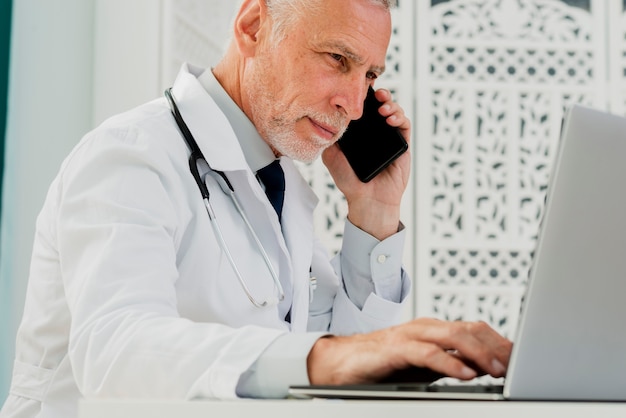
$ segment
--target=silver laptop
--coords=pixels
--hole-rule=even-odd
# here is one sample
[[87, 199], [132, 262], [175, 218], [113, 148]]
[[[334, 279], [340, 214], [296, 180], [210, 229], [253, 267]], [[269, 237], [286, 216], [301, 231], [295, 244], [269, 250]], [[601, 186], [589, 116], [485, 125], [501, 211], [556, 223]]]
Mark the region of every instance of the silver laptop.
[[478, 399], [626, 401], [626, 119], [574, 104], [568, 111], [564, 121], [559, 149], [548, 187], [546, 205], [507, 377], [500, 388], [483, 385], [383, 384], [346, 386], [307, 386], [291, 387], [290, 394], [294, 397], [324, 397], [382, 399]]

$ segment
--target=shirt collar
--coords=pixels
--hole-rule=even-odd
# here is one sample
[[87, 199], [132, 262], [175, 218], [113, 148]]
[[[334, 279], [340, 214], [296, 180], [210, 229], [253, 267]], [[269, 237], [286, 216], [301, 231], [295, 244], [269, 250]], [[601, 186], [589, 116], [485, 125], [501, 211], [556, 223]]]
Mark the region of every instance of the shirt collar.
[[277, 159], [269, 146], [261, 137], [253, 124], [245, 114], [232, 99], [224, 89], [215, 77], [210, 68], [207, 68], [198, 78], [199, 82], [212, 98], [228, 120], [239, 142], [246, 161], [253, 173]]

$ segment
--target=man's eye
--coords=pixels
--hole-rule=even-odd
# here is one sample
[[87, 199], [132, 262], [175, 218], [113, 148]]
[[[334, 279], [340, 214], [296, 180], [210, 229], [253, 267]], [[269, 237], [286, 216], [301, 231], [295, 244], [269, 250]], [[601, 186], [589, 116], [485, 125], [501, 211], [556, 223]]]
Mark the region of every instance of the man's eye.
[[342, 62], [343, 60], [343, 56], [339, 54], [333, 53], [331, 53], [329, 54], [332, 59], [338, 61], [338, 62]]
[[377, 74], [373, 72], [368, 72], [367, 74], [367, 78], [371, 80], [376, 80], [378, 78], [378, 74]]

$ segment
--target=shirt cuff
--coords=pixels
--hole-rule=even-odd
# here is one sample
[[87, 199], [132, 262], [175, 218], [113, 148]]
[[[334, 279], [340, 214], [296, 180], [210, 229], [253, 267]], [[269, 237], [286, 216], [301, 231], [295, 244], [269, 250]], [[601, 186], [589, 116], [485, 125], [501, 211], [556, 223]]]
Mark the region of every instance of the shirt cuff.
[[401, 302], [403, 298], [402, 267], [402, 256], [406, 233], [404, 226], [400, 224], [398, 232], [382, 241], [378, 240], [347, 221], [345, 225], [343, 243], [341, 254], [341, 272], [346, 292], [351, 301], [361, 310], [372, 293], [385, 300], [397, 303]]
[[287, 396], [289, 387], [293, 385], [309, 385], [307, 366], [307, 358], [310, 351], [317, 340], [329, 333], [287, 333], [274, 340], [259, 357], [253, 365], [240, 377], [236, 392], [238, 397], [265, 398], [283, 398]]

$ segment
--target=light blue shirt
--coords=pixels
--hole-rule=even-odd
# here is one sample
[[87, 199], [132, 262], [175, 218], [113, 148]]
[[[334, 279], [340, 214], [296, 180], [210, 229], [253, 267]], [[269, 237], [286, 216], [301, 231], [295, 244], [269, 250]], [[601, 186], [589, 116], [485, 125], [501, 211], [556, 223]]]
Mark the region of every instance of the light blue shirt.
[[[344, 286], [347, 294], [354, 305], [361, 309], [372, 292], [386, 300], [398, 303], [407, 295], [402, 295], [402, 280], [399, 274], [405, 237], [405, 228], [400, 224], [399, 232], [381, 242], [377, 239], [361, 230], [346, 220], [342, 249], [342, 269]], [[327, 334], [319, 333], [309, 333], [287, 334], [275, 340], [240, 378], [236, 393], [241, 397], [275, 398], [284, 398], [290, 385], [308, 385], [307, 356], [317, 339]], [[253, 124], [227, 93], [216, 79], [211, 70], [207, 70], [197, 79], [213, 99], [229, 121], [238, 139], [247, 162], [253, 172], [272, 162], [276, 158], [269, 146], [261, 137]], [[383, 262], [377, 259], [379, 254], [392, 255]], [[376, 277], [376, 279], [362, 279], [362, 277]]]

